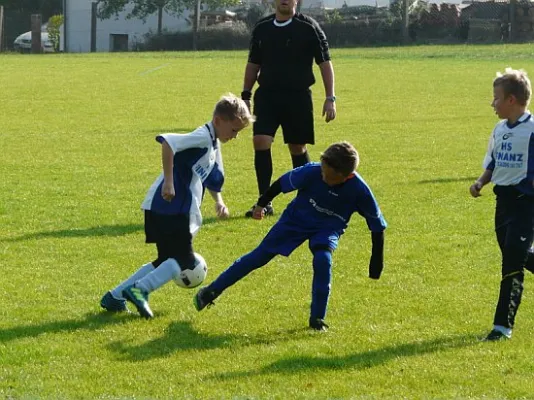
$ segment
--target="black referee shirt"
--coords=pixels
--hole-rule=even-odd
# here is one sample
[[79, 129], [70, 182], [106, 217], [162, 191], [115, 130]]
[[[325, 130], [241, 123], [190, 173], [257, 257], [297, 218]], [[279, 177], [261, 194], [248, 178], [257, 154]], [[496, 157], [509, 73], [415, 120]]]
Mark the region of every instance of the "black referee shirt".
[[313, 59], [318, 64], [330, 60], [328, 44], [325, 34], [317, 22], [309, 17], [298, 13], [292, 17], [291, 23], [276, 22], [274, 14], [259, 20], [253, 31], [250, 46], [248, 62], [260, 65], [260, 70], [258, 82], [262, 88], [275, 89], [305, 90], [315, 83], [315, 79], [312, 69]]

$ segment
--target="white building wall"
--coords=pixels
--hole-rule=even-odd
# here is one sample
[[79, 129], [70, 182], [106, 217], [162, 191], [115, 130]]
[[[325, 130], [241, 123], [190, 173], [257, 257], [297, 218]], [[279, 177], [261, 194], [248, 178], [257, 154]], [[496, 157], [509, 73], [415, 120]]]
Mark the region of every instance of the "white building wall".
[[[111, 34], [128, 34], [129, 50], [134, 48], [135, 44], [143, 40], [143, 36], [150, 31], [157, 32], [157, 12], [147, 18], [144, 24], [142, 20], [125, 18], [131, 8], [127, 8], [125, 12], [120, 13], [117, 19], [114, 16], [107, 20], [101, 20], [97, 18], [96, 43], [96, 52], [110, 52]], [[64, 0], [65, 11], [66, 49], [67, 52], [90, 52], [91, 30], [91, 0]], [[180, 18], [163, 12], [162, 26], [164, 30], [175, 31], [191, 30], [191, 25], [184, 19], [190, 14], [186, 10]]]

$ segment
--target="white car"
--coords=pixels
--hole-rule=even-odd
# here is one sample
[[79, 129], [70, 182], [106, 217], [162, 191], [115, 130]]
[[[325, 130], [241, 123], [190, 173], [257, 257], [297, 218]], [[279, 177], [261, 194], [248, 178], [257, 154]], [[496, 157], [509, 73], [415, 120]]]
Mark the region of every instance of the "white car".
[[[15, 51], [26, 52], [31, 52], [32, 39], [31, 31], [25, 33], [18, 36], [14, 41], [14, 47]], [[48, 32], [41, 32], [41, 44], [43, 53], [54, 53], [54, 48], [53, 43], [49, 40], [49, 36]]]

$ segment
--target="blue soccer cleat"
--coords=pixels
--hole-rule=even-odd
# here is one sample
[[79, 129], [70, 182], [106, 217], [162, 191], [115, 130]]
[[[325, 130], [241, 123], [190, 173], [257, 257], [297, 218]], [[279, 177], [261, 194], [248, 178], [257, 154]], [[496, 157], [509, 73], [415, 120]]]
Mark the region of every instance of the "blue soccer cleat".
[[126, 300], [134, 304], [139, 314], [146, 319], [150, 319], [154, 317], [153, 313], [148, 303], [148, 294], [136, 287], [132, 285], [124, 289], [122, 293]]

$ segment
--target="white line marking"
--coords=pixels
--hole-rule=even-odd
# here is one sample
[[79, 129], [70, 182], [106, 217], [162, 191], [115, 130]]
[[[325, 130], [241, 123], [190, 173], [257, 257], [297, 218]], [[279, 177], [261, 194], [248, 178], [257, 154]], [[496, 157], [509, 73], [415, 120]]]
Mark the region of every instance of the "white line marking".
[[139, 73], [140, 76], [145, 75], [152, 72], [156, 71], [165, 67], [171, 64], [169, 63], [156, 67], [148, 70], [147, 70], [143, 72]]

